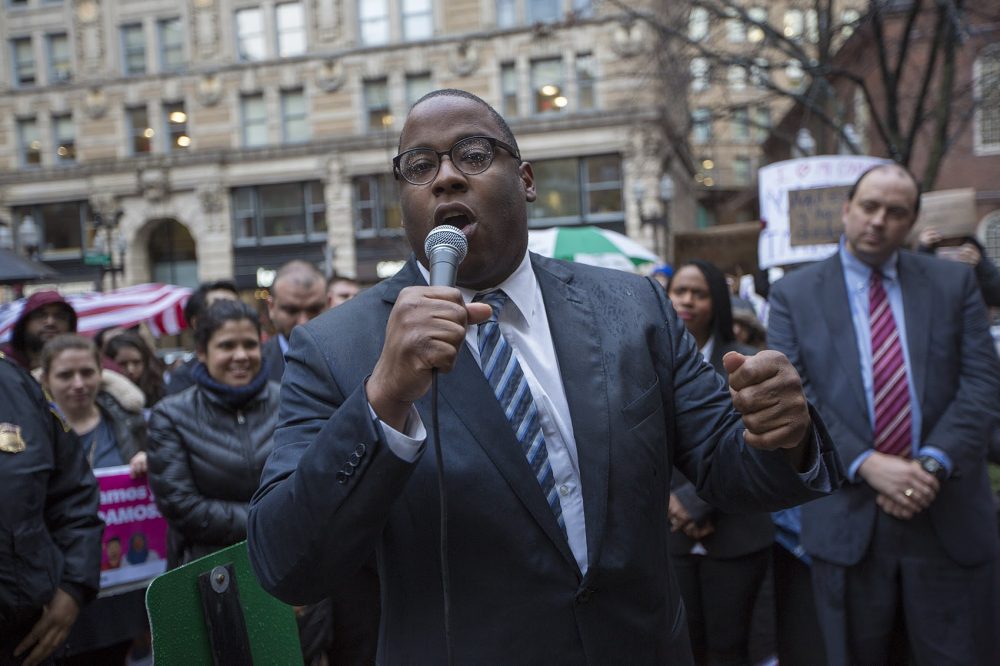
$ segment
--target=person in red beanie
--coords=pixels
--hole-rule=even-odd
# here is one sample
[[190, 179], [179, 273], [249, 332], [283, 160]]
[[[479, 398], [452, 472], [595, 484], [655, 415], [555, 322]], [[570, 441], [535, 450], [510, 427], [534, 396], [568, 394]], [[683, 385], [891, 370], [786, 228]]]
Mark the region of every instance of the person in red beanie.
[[28, 298], [20, 317], [14, 325], [10, 341], [3, 349], [4, 354], [23, 368], [29, 371], [39, 366], [41, 349], [46, 342], [56, 336], [64, 333], [75, 332], [77, 328], [77, 315], [74, 309], [57, 291], [48, 290], [34, 293]]

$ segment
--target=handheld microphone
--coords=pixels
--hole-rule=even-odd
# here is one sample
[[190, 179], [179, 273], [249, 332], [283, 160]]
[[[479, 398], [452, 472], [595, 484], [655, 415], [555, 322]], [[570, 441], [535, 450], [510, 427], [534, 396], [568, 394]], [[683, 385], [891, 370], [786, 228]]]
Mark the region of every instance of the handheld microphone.
[[468, 241], [459, 229], [450, 225], [443, 225], [435, 227], [427, 236], [424, 249], [428, 260], [430, 276], [429, 286], [448, 286], [452, 287], [456, 286], [458, 266], [465, 257], [468, 251]]

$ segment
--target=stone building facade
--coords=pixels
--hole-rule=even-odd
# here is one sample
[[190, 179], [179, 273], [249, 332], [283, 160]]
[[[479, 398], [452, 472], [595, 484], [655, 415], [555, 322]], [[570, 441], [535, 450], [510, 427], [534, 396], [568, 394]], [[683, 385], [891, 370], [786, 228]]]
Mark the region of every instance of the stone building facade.
[[[518, 137], [523, 156], [534, 164], [541, 196], [531, 209], [531, 225], [597, 224], [622, 231], [653, 247], [657, 236], [640, 212], [664, 205], [655, 198], [671, 150], [654, 109], [666, 93], [644, 67], [652, 41], [644, 27], [628, 21], [605, 3], [563, 0], [4, 0], [0, 25], [0, 219], [20, 246], [26, 217], [38, 228], [38, 257], [61, 272], [64, 282], [92, 282], [105, 272], [93, 264], [123, 264], [123, 283], [159, 281], [187, 284], [233, 276], [242, 289], [257, 288], [259, 275], [292, 258], [306, 258], [332, 271], [372, 282], [388, 274], [408, 255], [391, 170], [398, 134], [409, 105], [430, 89], [456, 86], [480, 94], [507, 118]], [[671, 205], [676, 226], [694, 222], [694, 203], [684, 174], [675, 174], [678, 187]], [[635, 201], [641, 190], [650, 201]]]

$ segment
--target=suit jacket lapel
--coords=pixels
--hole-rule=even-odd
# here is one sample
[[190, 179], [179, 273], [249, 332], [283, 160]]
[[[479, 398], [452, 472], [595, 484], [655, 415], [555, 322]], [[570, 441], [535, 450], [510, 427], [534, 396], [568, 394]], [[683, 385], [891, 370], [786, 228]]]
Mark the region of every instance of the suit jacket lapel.
[[[495, 395], [467, 345], [463, 344], [452, 372], [440, 374], [438, 378], [439, 408], [446, 406], [468, 431], [496, 467], [518, 498], [572, 566], [577, 567], [576, 562], [550, 508]], [[412, 256], [406, 266], [388, 283], [383, 299], [393, 304], [401, 289], [412, 284], [425, 284]], [[430, 395], [418, 401], [417, 409], [429, 431], [432, 423]], [[442, 438], [442, 449], [459, 450], [464, 443], [448, 442]], [[440, 415], [443, 422], [447, 417], [442, 410]], [[445, 476], [448, 474], [446, 455]]]
[[572, 284], [573, 273], [567, 266], [532, 255], [532, 262], [542, 292], [551, 333], [572, 422], [580, 470], [586, 525], [589, 571], [596, 570], [606, 524], [609, 480], [611, 431], [608, 404], [607, 376], [604, 368], [601, 331], [589, 297], [585, 290]]
[[826, 324], [835, 354], [841, 365], [840, 370], [847, 379], [852, 397], [860, 414], [868, 414], [868, 409], [860, 370], [861, 366], [858, 350], [858, 343], [846, 289], [844, 273], [839, 253], [835, 254], [825, 261], [824, 269], [818, 276], [817, 291], [821, 296]]
[[908, 353], [915, 395], [922, 404], [926, 387], [926, 361], [929, 349], [929, 334], [933, 324], [932, 317], [931, 299], [927, 296], [933, 292], [933, 287], [926, 275], [921, 272], [905, 252], [900, 252], [897, 270], [902, 291]]

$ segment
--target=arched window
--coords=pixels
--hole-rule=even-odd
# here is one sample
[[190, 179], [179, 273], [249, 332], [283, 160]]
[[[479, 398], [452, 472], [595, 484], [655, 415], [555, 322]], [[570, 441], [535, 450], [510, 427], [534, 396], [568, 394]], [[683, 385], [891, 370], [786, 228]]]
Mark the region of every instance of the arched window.
[[1000, 46], [993, 45], [985, 49], [975, 62], [974, 69], [976, 96], [978, 103], [976, 111], [975, 148], [977, 154], [1000, 153]]

